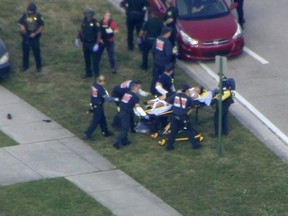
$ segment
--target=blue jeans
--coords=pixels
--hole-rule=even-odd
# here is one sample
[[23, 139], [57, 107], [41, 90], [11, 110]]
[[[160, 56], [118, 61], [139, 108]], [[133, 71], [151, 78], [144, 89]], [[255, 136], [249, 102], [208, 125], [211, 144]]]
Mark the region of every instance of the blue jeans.
[[104, 43], [100, 45], [99, 49], [98, 53], [99, 51], [99, 60], [101, 60], [102, 55], [106, 47], [107, 50], [107, 53], [110, 64], [112, 70], [115, 70], [115, 59], [114, 55], [115, 49], [114, 42], [110, 42], [104, 41], [106, 42], [102, 42]]

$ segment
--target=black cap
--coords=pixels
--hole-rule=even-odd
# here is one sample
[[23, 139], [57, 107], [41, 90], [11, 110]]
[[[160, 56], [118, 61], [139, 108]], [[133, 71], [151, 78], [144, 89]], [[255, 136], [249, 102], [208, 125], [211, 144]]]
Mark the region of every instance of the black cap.
[[164, 26], [161, 31], [161, 35], [163, 35], [167, 33], [172, 31], [172, 29], [166, 26]]
[[36, 12], [37, 8], [36, 4], [34, 3], [29, 3], [27, 7], [27, 11]]
[[169, 63], [169, 64], [165, 66], [165, 71], [168, 72], [174, 70], [174, 64], [173, 63]]
[[181, 86], [181, 91], [184, 92], [186, 92], [189, 88], [190, 90], [190, 86], [186, 84], [185, 84]]

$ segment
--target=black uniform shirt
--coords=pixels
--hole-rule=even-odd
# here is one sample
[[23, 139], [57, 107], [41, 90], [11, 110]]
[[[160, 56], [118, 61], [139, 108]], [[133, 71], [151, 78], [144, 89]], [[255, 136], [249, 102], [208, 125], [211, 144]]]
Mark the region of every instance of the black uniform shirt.
[[170, 43], [169, 39], [159, 36], [155, 41], [153, 45], [152, 50], [154, 58], [154, 62], [158, 65], [164, 66], [170, 63], [171, 62], [172, 54], [173, 56], [171, 41]]
[[105, 101], [104, 97], [108, 95], [107, 94], [103, 86], [98, 84], [99, 83], [93, 83], [91, 87], [91, 102], [93, 106], [96, 106], [103, 105], [103, 104]]
[[157, 82], [161, 83], [162, 84], [162, 88], [169, 92], [170, 94], [172, 91], [172, 85], [173, 85], [172, 81], [172, 77], [167, 75], [166, 73], [163, 73], [159, 78]]
[[166, 12], [164, 16], [164, 21], [165, 21], [170, 18], [174, 19], [173, 20], [173, 22], [172, 22], [166, 26], [169, 27], [173, 29], [177, 28], [176, 27], [176, 24], [178, 16], [178, 9], [176, 7], [172, 6], [168, 8], [167, 8]]
[[132, 12], [143, 12], [144, 7], [148, 7], [149, 4], [147, 0], [122, 0], [120, 4], [122, 7], [126, 8], [126, 11], [127, 13]]
[[117, 96], [121, 99], [125, 93], [129, 92], [130, 90], [131, 84], [135, 82], [132, 80], [128, 80], [126, 81], [125, 81], [119, 85], [114, 88], [113, 92], [117, 94]]
[[94, 43], [98, 42], [97, 41], [98, 33], [100, 30], [100, 26], [97, 20], [95, 19], [91, 19], [93, 20], [89, 22], [85, 17], [82, 23], [81, 30], [82, 30], [81, 34], [81, 38], [83, 42]]
[[192, 99], [184, 93], [176, 93], [167, 99], [167, 102], [173, 105], [172, 108], [173, 114], [177, 115], [178, 116], [182, 116], [187, 115], [189, 108], [194, 106], [194, 103]]
[[129, 91], [128, 93], [125, 93], [120, 103], [120, 110], [123, 111], [124, 111], [130, 114], [133, 114], [133, 110], [136, 104], [140, 103], [140, 100], [138, 96], [133, 92]]
[[146, 33], [145, 35], [145, 39], [156, 39], [161, 33], [161, 31], [163, 27], [163, 22], [159, 19], [155, 17], [153, 17], [147, 21], [143, 24], [142, 30]]
[[19, 20], [19, 24], [23, 25], [28, 33], [28, 34], [36, 32], [41, 26], [44, 26], [44, 21], [40, 13], [37, 13], [30, 15], [28, 13], [24, 13], [20, 19]]

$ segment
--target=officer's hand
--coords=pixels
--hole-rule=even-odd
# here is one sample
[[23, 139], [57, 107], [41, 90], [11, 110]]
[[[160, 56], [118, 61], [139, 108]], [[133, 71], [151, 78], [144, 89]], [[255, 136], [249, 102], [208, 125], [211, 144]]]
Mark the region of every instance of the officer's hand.
[[172, 51], [174, 55], [178, 55], [178, 50], [177, 46], [174, 46], [172, 50]]
[[143, 117], [145, 120], [150, 120], [149, 116], [147, 115]]
[[75, 39], [75, 44], [76, 48], [79, 48], [80, 46], [80, 39], [78, 38]]
[[99, 45], [97, 44], [95, 44], [93, 48], [93, 52], [97, 52], [99, 49]]
[[142, 43], [142, 39], [141, 38], [137, 38], [137, 45], [140, 45]]

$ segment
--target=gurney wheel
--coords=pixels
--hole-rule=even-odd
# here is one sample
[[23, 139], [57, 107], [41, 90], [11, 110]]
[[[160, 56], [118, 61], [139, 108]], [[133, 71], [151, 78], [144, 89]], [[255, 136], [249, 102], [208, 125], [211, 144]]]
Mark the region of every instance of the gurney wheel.
[[197, 134], [199, 135], [195, 136], [195, 140], [196, 139], [200, 142], [201, 142], [205, 139], [204, 138], [202, 134]]
[[152, 134], [149, 136], [153, 139], [154, 139], [158, 138], [159, 134], [157, 132]]
[[158, 141], [158, 143], [161, 147], [162, 146], [166, 144], [166, 139], [162, 139]]

